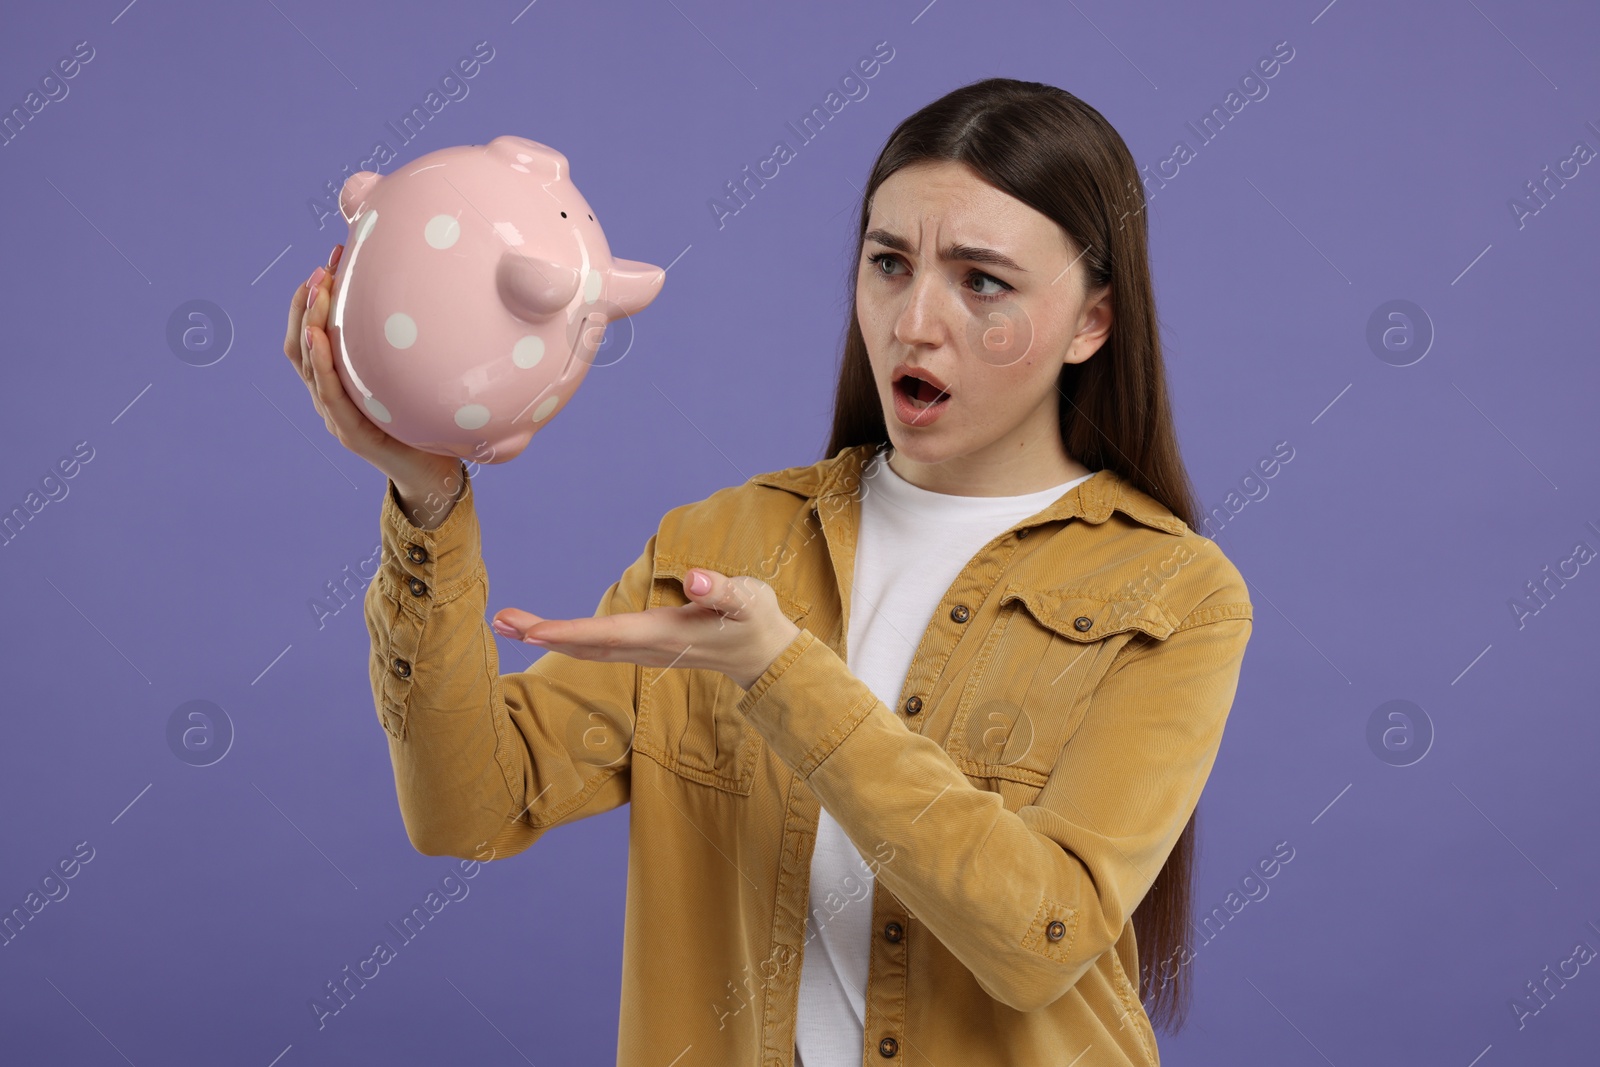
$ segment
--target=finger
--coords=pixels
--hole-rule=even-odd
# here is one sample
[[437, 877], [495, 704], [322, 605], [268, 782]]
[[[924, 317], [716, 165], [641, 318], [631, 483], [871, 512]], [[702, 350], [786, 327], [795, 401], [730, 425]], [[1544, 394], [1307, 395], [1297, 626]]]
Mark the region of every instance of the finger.
[[690, 568], [684, 575], [682, 581], [685, 594], [694, 602], [703, 604], [712, 599], [717, 595], [725, 576], [702, 568]]
[[308, 287], [306, 282], [302, 282], [292, 296], [288, 314], [284, 349], [286, 357], [297, 364], [303, 361], [302, 319], [306, 292]]
[[302, 322], [300, 337], [300, 350], [301, 354], [299, 367], [301, 375], [315, 396], [315, 382], [314, 365], [312, 357], [314, 341], [313, 330], [308, 324]]
[[310, 383], [311, 377], [310, 353], [312, 346], [312, 335], [310, 327], [324, 325], [326, 310], [322, 312], [324, 318], [317, 318], [318, 309], [327, 303], [322, 298], [323, 284], [329, 273], [328, 268], [319, 265], [302, 288], [302, 303], [298, 342], [302, 377]]
[[325, 332], [314, 326], [308, 326], [306, 331], [308, 348], [307, 361], [313, 396], [325, 417], [332, 419], [338, 397], [343, 395], [342, 384], [332, 366], [331, 349]]
[[586, 658], [605, 659], [625, 659], [632, 662], [642, 662], [647, 659], [662, 666], [681, 654], [688, 641], [679, 637], [684, 627], [683, 613], [697, 611], [691, 605], [680, 608], [657, 608], [644, 611], [566, 620], [541, 619], [523, 629], [523, 641], [536, 640], [547, 646]]
[[[543, 619], [528, 628], [523, 642], [585, 661], [625, 662], [669, 669], [711, 668], [718, 661], [705, 610], [694, 604], [607, 615], [561, 620]], [[716, 628], [721, 628], [723, 619], [717, 618]]]
[[313, 313], [320, 299], [321, 293], [320, 287], [308, 287], [305, 298], [302, 320], [302, 334], [301, 339], [304, 356], [302, 362], [303, 373], [309, 380], [313, 369], [311, 357], [315, 339], [314, 335], [321, 324], [314, 319]]
[[545, 621], [542, 617], [519, 609], [512, 608], [503, 610], [494, 616], [491, 623], [496, 632], [511, 639], [521, 640], [528, 629], [537, 623]]
[[316, 391], [315, 367], [314, 362], [315, 329], [308, 323], [302, 324], [301, 341], [302, 358], [300, 367], [302, 376], [315, 397]]
[[313, 273], [306, 297], [304, 320], [306, 324], [320, 326], [325, 325], [327, 301], [323, 299], [324, 290], [328, 283], [328, 272], [326, 267], [319, 266]]
[[742, 579], [737, 581], [725, 575], [702, 568], [692, 568], [684, 575], [683, 586], [687, 597], [694, 603], [723, 615], [737, 619], [750, 600], [751, 593]]
[[312, 326], [307, 329], [311, 337], [312, 347], [308, 355], [313, 377], [313, 395], [331, 433], [338, 437], [340, 429], [350, 434], [359, 433], [367, 417], [360, 412], [344, 389], [342, 381], [332, 364], [332, 353], [328, 336], [324, 330]]

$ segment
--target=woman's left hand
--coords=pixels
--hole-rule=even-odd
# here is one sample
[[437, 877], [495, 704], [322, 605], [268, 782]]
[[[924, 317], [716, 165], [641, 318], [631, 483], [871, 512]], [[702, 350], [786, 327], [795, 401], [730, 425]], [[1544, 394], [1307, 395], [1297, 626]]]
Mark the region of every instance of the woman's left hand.
[[724, 674], [748, 691], [801, 631], [783, 612], [771, 587], [752, 576], [730, 576], [696, 567], [685, 575], [684, 588], [689, 604], [579, 619], [553, 620], [517, 609], [505, 609], [494, 616], [493, 627], [499, 634], [580, 659], [629, 662], [649, 666], [711, 669]]

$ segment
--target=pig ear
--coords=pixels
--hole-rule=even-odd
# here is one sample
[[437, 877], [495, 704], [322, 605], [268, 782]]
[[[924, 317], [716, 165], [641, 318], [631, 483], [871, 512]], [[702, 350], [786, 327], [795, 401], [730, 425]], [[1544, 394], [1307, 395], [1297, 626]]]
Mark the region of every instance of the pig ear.
[[570, 166], [566, 156], [555, 149], [542, 143], [514, 135], [503, 135], [495, 138], [487, 145], [487, 149], [526, 168], [532, 173], [548, 180], [557, 180], [570, 177]]
[[341, 213], [346, 223], [353, 222], [375, 185], [381, 179], [379, 174], [368, 171], [362, 171], [350, 176], [343, 185], [339, 197]]
[[540, 323], [565, 308], [577, 294], [580, 279], [578, 270], [540, 258], [520, 253], [514, 249], [507, 249], [501, 256], [496, 272], [496, 285], [501, 302], [518, 318], [531, 323]]
[[620, 310], [622, 318], [634, 314], [650, 304], [659, 293], [664, 283], [665, 271], [661, 268], [645, 262], [614, 258], [610, 274], [609, 300]]

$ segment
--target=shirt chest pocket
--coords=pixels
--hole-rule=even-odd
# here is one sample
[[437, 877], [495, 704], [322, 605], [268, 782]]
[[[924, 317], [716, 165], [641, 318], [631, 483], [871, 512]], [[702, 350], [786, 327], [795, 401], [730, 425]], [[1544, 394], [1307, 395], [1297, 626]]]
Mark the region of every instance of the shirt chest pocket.
[[[747, 795], [752, 791], [756, 767], [764, 750], [764, 741], [736, 708], [745, 691], [723, 673], [707, 669], [675, 667], [641, 667], [640, 696], [635, 724], [634, 750], [685, 779], [734, 794]], [[724, 563], [657, 557], [648, 608], [682, 606], [690, 603], [683, 591], [683, 578], [691, 567], [699, 567], [729, 574]], [[787, 616], [798, 624], [810, 612], [807, 605], [795, 603], [774, 588]]]
[[1157, 601], [1109, 597], [1082, 591], [1045, 591], [1012, 584], [1001, 596], [999, 616], [986, 635], [960, 695], [944, 748], [974, 783], [1002, 794], [1010, 811], [1031, 802], [1043, 787], [1060, 754], [1090, 708], [1095, 689], [1120, 651], [1130, 642], [1166, 639], [1176, 624]]

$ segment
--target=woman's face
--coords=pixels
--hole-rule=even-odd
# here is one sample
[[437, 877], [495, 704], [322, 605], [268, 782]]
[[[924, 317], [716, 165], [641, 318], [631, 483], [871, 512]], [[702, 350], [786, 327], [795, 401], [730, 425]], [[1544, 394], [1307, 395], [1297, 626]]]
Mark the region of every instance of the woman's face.
[[[973, 485], [1035, 482], [1074, 467], [1059, 443], [1057, 381], [1063, 364], [1085, 361], [1104, 342], [1112, 322], [1108, 288], [1085, 300], [1083, 268], [1063, 232], [1051, 219], [983, 181], [964, 165], [946, 162], [905, 167], [880, 184], [872, 201], [856, 283], [856, 308], [892, 445], [916, 469], [953, 460], [946, 479], [930, 476], [923, 481]], [[908, 370], [932, 383], [931, 387], [896, 378]], [[1021, 473], [1011, 478], [995, 476], [1006, 470]], [[927, 406], [918, 397], [938, 397]]]

